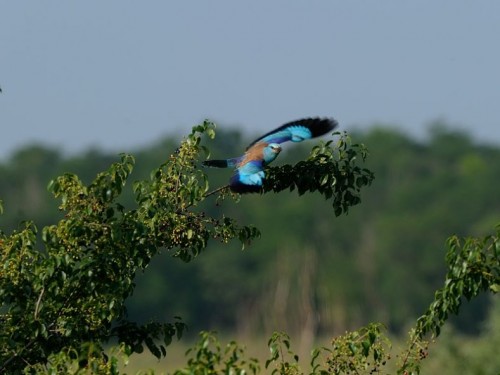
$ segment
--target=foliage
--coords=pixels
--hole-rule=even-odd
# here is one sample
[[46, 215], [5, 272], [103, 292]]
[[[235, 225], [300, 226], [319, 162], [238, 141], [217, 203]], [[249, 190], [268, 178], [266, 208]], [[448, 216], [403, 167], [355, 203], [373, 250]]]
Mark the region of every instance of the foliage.
[[[324, 348], [313, 352], [311, 364], [314, 374], [324, 375], [329, 374], [370, 373], [368, 374], [380, 373], [382, 368], [390, 358], [389, 352], [391, 347], [389, 341], [382, 333], [382, 327], [380, 324], [372, 323], [367, 326], [333, 339], [331, 344], [331, 348]], [[318, 358], [322, 352], [328, 354], [323, 364], [317, 362]]]
[[434, 300], [424, 314], [418, 319], [415, 327], [410, 333], [410, 343], [406, 353], [402, 356], [401, 373], [419, 372], [419, 361], [427, 356], [427, 343], [424, 339], [427, 333], [431, 333], [433, 338], [439, 336], [441, 329], [451, 314], [458, 315], [463, 298], [470, 300], [482, 293], [489, 291], [495, 293], [499, 292], [500, 278], [500, 225], [495, 235], [487, 236], [483, 238], [474, 238], [470, 237], [461, 239], [456, 236], [450, 237], [447, 242], [448, 248], [446, 259], [448, 270], [443, 287], [436, 291]]
[[201, 375], [228, 374], [243, 375], [248, 373], [257, 374], [260, 369], [258, 362], [254, 357], [247, 360], [243, 359], [244, 353], [244, 348], [240, 347], [236, 342], [232, 341], [222, 348], [214, 333], [202, 331], [200, 334], [200, 339], [197, 344], [186, 352], [186, 355], [190, 357], [185, 368], [177, 370], [172, 375]]
[[[134, 157], [126, 155], [87, 185], [74, 174], [66, 173], [50, 182], [49, 189], [61, 201], [60, 208], [64, 216], [58, 223], [42, 228], [40, 245], [37, 226], [31, 221], [9, 235], [0, 234], [2, 272], [0, 276], [0, 372], [18, 372], [23, 370], [36, 373], [65, 371], [76, 373], [81, 370], [108, 373], [116, 373], [116, 357], [108, 358], [102, 345], [115, 339], [125, 355], [142, 352], [145, 346], [157, 357], [165, 356], [167, 347], [175, 336], [180, 337], [185, 327], [184, 322], [138, 324], [127, 319], [126, 299], [132, 295], [135, 287], [134, 279], [137, 273], [146, 269], [154, 256], [165, 250], [186, 262], [193, 260], [206, 248], [210, 238], [225, 244], [236, 238], [244, 245], [259, 237], [259, 232], [254, 226], [239, 226], [235, 219], [226, 216], [216, 217], [208, 215], [197, 207], [210, 195], [208, 177], [195, 165], [201, 154], [209, 152], [201, 143], [203, 133], [214, 138], [214, 124], [207, 121], [193, 129], [169, 159], [151, 173], [150, 179], [134, 182], [135, 206], [129, 209], [118, 201], [135, 164]], [[334, 206], [346, 213], [349, 206], [359, 203], [359, 189], [370, 183], [373, 177], [369, 171], [358, 168], [354, 162], [358, 149], [343, 147], [335, 160], [333, 148], [329, 144], [313, 149], [309, 160], [297, 167], [300, 171], [308, 166], [317, 171], [314, 180], [296, 182], [303, 190], [315, 191], [320, 180], [327, 198], [334, 196]], [[269, 170], [269, 178], [276, 183], [275, 171]], [[343, 189], [335, 187], [340, 180], [345, 181]], [[299, 176], [292, 166], [291, 176]], [[236, 355], [240, 349], [234, 348], [232, 355]], [[343, 192], [354, 188], [354, 193]]]
[[426, 361], [422, 363], [422, 373], [427, 374], [440, 374], [444, 375], [461, 374], [497, 374], [500, 367], [500, 358], [498, 355], [498, 348], [500, 344], [500, 298], [494, 298], [488, 319], [482, 324], [481, 335], [476, 337], [459, 333], [451, 326], [445, 326], [439, 338], [439, 345], [433, 346]]
[[103, 348], [99, 345], [93, 342], [87, 342], [81, 344], [78, 349], [66, 348], [60, 351], [49, 354], [46, 363], [38, 363], [27, 366], [23, 372], [27, 373], [52, 374], [67, 374], [71, 375], [84, 374], [119, 374], [119, 367], [120, 362], [127, 363], [131, 350], [127, 345], [121, 345], [112, 349], [110, 356], [103, 354]]
[[[448, 239], [448, 251], [446, 258], [448, 269], [443, 288], [436, 292], [434, 301], [430, 305], [428, 309], [417, 321], [415, 326], [410, 332], [407, 347], [394, 358], [391, 354], [391, 344], [381, 324], [371, 323], [369, 325], [334, 338], [330, 346], [312, 350], [310, 375], [347, 374], [376, 374], [387, 373], [388, 362], [397, 357], [396, 373], [406, 375], [420, 373], [423, 359], [427, 358], [429, 353], [429, 342], [425, 339], [430, 333], [432, 339], [437, 338], [451, 314], [458, 314], [462, 298], [471, 299], [486, 291], [497, 293], [500, 282], [500, 226], [496, 234], [480, 238], [460, 238], [453, 236]], [[305, 374], [299, 367], [299, 358], [291, 349], [290, 337], [286, 334], [277, 332], [268, 341], [270, 357], [265, 364], [266, 369], [272, 368], [272, 374], [289, 375]], [[220, 356], [204, 356], [209, 361], [203, 363], [207, 368], [214, 369], [214, 363], [220, 362]], [[216, 338], [210, 335], [210, 341], [219, 347]], [[255, 362], [251, 362], [255, 364], [254, 373], [260, 369]], [[217, 375], [230, 372], [209, 372]], [[201, 342], [197, 347], [204, 347]], [[204, 352], [198, 348], [198, 353]]]
[[489, 290], [495, 293], [499, 292], [500, 284], [500, 225], [496, 234], [482, 238], [476, 238], [470, 237], [462, 239], [456, 236], [450, 237], [447, 242], [448, 250], [446, 257], [448, 268], [444, 287], [436, 292], [434, 301], [426, 312], [417, 322], [416, 330], [420, 339], [429, 331], [438, 336], [440, 332], [440, 328], [451, 313], [458, 314], [464, 296], [468, 301], [482, 293]]
[[360, 193], [363, 187], [371, 185], [375, 175], [369, 169], [358, 167], [356, 158], [360, 157], [364, 162], [368, 153], [366, 147], [360, 143], [352, 145], [349, 137], [345, 135], [338, 140], [334, 148], [332, 140], [313, 147], [310, 155], [306, 160], [298, 162], [295, 166], [287, 165], [269, 168], [270, 177], [265, 180], [264, 190], [278, 192], [287, 189], [293, 190], [296, 188], [300, 196], [308, 191], [312, 192], [317, 191], [327, 199], [331, 199], [336, 217], [348, 211], [349, 207], [361, 203]]
[[268, 345], [270, 353], [270, 357], [265, 364], [265, 368], [268, 369], [272, 363], [275, 367], [270, 374], [283, 374], [292, 375], [301, 373], [298, 365], [299, 357], [291, 350], [290, 339], [286, 333], [280, 332], [275, 332], [269, 340]]

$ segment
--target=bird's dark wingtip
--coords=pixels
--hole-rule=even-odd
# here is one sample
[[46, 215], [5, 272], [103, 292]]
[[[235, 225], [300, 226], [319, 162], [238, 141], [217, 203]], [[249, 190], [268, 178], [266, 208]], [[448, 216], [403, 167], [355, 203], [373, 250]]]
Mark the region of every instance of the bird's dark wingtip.
[[312, 138], [321, 136], [333, 130], [338, 127], [339, 123], [335, 119], [331, 118], [307, 118], [309, 119], [300, 120], [296, 122], [300, 124], [306, 126], [311, 132]]

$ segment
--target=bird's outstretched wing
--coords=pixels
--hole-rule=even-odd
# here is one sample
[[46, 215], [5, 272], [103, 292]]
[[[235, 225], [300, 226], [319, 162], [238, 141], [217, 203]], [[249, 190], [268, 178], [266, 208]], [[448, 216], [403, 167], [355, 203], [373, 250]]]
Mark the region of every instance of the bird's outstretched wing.
[[265, 134], [251, 143], [247, 148], [247, 150], [259, 142], [272, 143], [277, 143], [279, 144], [287, 141], [300, 142], [304, 140], [309, 139], [323, 135], [334, 129], [338, 126], [338, 122], [336, 120], [329, 118], [306, 118], [304, 119], [298, 120], [287, 123]]

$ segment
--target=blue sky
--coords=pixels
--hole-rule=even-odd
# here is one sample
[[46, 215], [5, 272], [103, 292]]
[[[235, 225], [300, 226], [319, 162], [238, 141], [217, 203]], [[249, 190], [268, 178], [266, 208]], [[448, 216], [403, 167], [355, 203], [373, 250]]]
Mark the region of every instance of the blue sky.
[[441, 118], [454, 126], [466, 129], [478, 139], [500, 144], [500, 1], [404, 1], [296, 1], [286, 0], [264, 1], [141, 1], [121, 0], [65, 2], [31, 0], [0, 2], [0, 121], [0, 158], [4, 158], [21, 145], [35, 141], [60, 147], [71, 154], [94, 145], [119, 152], [126, 152], [154, 141], [165, 134], [183, 134], [204, 118], [209, 118], [226, 127], [239, 127], [253, 136], [301, 116], [334, 116], [344, 129], [387, 123], [418, 136], [424, 135], [427, 124]]

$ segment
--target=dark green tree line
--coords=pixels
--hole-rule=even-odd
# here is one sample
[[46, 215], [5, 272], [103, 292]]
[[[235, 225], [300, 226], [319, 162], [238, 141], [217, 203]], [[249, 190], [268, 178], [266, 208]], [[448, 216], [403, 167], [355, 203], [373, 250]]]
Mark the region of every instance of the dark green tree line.
[[[430, 131], [427, 139], [419, 141], [394, 130], [381, 127], [353, 135], [356, 140], [369, 146], [370, 154], [367, 165], [378, 177], [372, 186], [363, 193], [363, 205], [338, 218], [324, 199], [312, 193], [297, 199], [296, 193], [269, 194], [243, 197], [238, 205], [224, 204], [217, 206], [211, 201], [201, 208], [210, 215], [226, 214], [244, 222], [258, 224], [263, 236], [250, 251], [240, 252], [238, 243], [224, 249], [209, 245], [203, 262], [195, 262], [188, 265], [161, 257], [151, 264], [146, 273], [139, 272], [137, 291], [128, 301], [129, 316], [142, 321], [181, 315], [193, 328], [206, 329], [271, 332], [276, 328], [298, 333], [308, 329], [316, 336], [326, 332], [342, 332], [373, 321], [384, 321], [391, 330], [401, 332], [425, 308], [435, 289], [440, 287], [442, 274], [445, 270], [442, 260], [446, 250], [444, 239], [452, 234], [485, 236], [498, 221], [500, 203], [496, 188], [500, 183], [500, 147], [475, 143], [468, 135], [437, 126]], [[33, 219], [40, 228], [58, 219], [57, 204], [45, 190], [46, 182], [65, 171], [74, 172], [88, 185], [97, 172], [106, 168], [115, 158], [110, 154], [94, 151], [74, 157], [67, 157], [49, 148], [33, 147], [16, 152], [8, 162], [1, 165], [0, 195], [5, 202], [5, 213], [0, 218], [1, 227], [7, 232], [17, 227], [20, 220]], [[142, 180], [176, 148], [178, 143], [175, 139], [167, 139], [154, 146], [134, 152], [138, 167], [132, 172], [131, 180]], [[236, 131], [224, 133], [219, 134], [209, 145], [214, 157], [237, 154], [248, 142]], [[465, 309], [457, 323], [462, 330], [474, 332], [489, 306], [488, 297], [480, 299]], [[307, 157], [307, 146], [296, 145], [292, 153], [284, 153], [276, 163], [294, 163]], [[226, 184], [230, 171], [210, 169], [210, 184], [215, 187]], [[134, 205], [132, 189], [125, 189], [118, 201], [128, 208]], [[309, 328], [302, 325], [308, 316], [318, 317]], [[218, 290], [229, 284], [235, 287], [221, 296]], [[290, 312], [289, 306], [302, 306]], [[279, 297], [282, 304], [273, 303]], [[225, 272], [219, 272], [223, 263]]]

